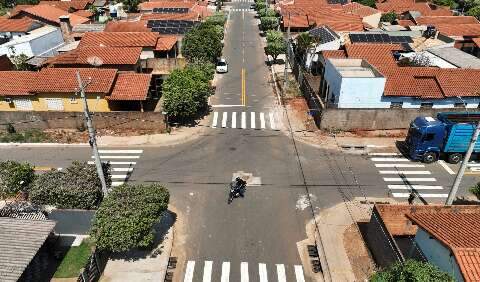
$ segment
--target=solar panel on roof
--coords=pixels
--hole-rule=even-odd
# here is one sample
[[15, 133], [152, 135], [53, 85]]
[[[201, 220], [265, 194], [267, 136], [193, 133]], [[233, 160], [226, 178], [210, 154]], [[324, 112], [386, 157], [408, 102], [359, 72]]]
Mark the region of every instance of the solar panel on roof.
[[382, 43], [383, 41], [381, 34], [375, 34], [373, 35], [374, 39], [375, 42]]
[[387, 34], [381, 34], [382, 42], [390, 43], [391, 41], [390, 36]]

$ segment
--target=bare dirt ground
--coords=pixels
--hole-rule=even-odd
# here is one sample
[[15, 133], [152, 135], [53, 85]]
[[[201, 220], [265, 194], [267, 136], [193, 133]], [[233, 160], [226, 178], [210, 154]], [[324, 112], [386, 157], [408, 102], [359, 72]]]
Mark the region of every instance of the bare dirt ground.
[[[48, 129], [43, 131], [49, 137], [49, 142], [62, 143], [83, 143], [88, 142], [88, 131], [79, 131], [75, 129]], [[97, 136], [138, 136], [151, 134], [164, 133], [159, 130], [147, 130], [125, 129], [118, 130], [106, 129], [97, 129]]]
[[375, 264], [371, 258], [363, 240], [362, 236], [355, 225], [357, 224], [353, 224], [345, 230], [343, 240], [345, 249], [347, 253], [353, 271], [356, 279], [356, 281], [367, 281], [370, 276], [372, 275], [375, 270]]

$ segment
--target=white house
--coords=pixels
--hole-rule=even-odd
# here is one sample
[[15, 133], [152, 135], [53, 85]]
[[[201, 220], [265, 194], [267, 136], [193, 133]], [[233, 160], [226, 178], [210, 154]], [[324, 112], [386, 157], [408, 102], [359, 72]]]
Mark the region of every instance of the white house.
[[0, 55], [5, 55], [12, 56], [14, 51], [15, 55], [24, 54], [29, 58], [31, 57], [43, 55], [43, 56], [48, 55], [56, 49], [64, 44], [62, 33], [59, 28], [51, 26], [44, 26], [33, 30], [22, 36], [14, 37], [9, 41], [0, 45]]

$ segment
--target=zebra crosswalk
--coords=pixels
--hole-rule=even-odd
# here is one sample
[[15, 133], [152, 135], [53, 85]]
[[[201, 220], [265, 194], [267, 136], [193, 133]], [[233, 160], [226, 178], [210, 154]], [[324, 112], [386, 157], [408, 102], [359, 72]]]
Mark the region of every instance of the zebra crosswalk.
[[273, 112], [263, 113], [265, 112], [213, 112], [213, 116], [211, 126], [213, 128], [218, 128], [249, 129], [255, 129], [264, 130], [268, 129], [275, 130], [280, 130], [280, 120], [277, 115]]
[[205, 261], [197, 263], [195, 261], [191, 260], [187, 262], [183, 279], [184, 282], [200, 281], [207, 282], [214, 281], [229, 282], [233, 272], [237, 273], [239, 271], [241, 282], [247, 282], [250, 280], [263, 282], [274, 281], [290, 281], [305, 282], [303, 267], [300, 265], [294, 265], [293, 268], [283, 264], [269, 265], [264, 263], [250, 264], [247, 262], [241, 262], [239, 266], [232, 266], [230, 262], [227, 261], [219, 263], [211, 261]]
[[252, 12], [253, 10], [249, 8], [234, 8], [229, 11], [236, 12]]
[[443, 186], [435, 185], [436, 179], [429, 170], [426, 170], [425, 165], [420, 163], [413, 163], [399, 154], [397, 153], [369, 153], [370, 159], [379, 170], [379, 174], [382, 175], [384, 182], [386, 182], [389, 190], [394, 198], [408, 198], [413, 190], [422, 198], [445, 198], [449, 195], [445, 191]]
[[[143, 150], [139, 149], [131, 150], [133, 149], [99, 149], [100, 159], [101, 157], [102, 162], [109, 162], [111, 166], [112, 187], [119, 186], [125, 183], [128, 179], [133, 171], [138, 159], [140, 159]], [[88, 164], [93, 164], [95, 161], [89, 161]], [[94, 155], [90, 158], [94, 159]]]

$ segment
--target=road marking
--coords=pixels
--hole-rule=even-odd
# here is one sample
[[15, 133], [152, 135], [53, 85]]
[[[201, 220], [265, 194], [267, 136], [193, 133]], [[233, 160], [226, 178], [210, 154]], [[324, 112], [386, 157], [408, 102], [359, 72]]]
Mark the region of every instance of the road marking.
[[401, 154], [397, 153], [368, 153], [368, 155], [375, 156], [398, 156]]
[[218, 112], [214, 112], [214, 114], [211, 127], [214, 128], [216, 128], [218, 119]]
[[259, 263], [259, 276], [260, 282], [268, 282], [268, 278], [266, 264], [263, 263]]
[[217, 105], [211, 105], [212, 108], [222, 108], [226, 107], [224, 108], [229, 107], [241, 107], [244, 105], [231, 105], [223, 104], [219, 104]]
[[283, 264], [276, 264], [277, 272], [278, 282], [286, 282], [286, 279], [285, 268]]
[[112, 168], [112, 171], [117, 172], [132, 172], [133, 170], [133, 168], [130, 168], [126, 167], [128, 168]]
[[396, 174], [413, 175], [429, 175], [432, 173], [429, 171], [401, 171], [393, 170], [391, 171], [379, 171], [380, 174]]
[[230, 262], [223, 262], [222, 265], [221, 282], [229, 282], [230, 266]]
[[251, 112], [251, 118], [250, 116], [251, 122], [251, 128], [254, 129], [256, 128], [255, 113], [256, 112]]
[[112, 181], [111, 186], [114, 187], [119, 186], [125, 183], [124, 181]]
[[409, 161], [408, 159], [404, 158], [389, 158], [387, 157], [383, 158], [379, 157], [377, 158], [373, 157], [375, 158], [371, 158], [371, 161], [377, 162], [381, 162], [385, 161], [386, 162], [390, 162], [401, 161], [401, 162], [405, 161]]
[[480, 164], [476, 163], [468, 163], [467, 166], [470, 167], [480, 167]]
[[419, 182], [436, 181], [436, 179], [434, 178], [415, 178], [403, 177], [405, 178], [399, 177], [395, 177], [393, 178], [382, 178], [387, 182], [404, 181], [410, 181], [408, 182], [414, 181]]
[[247, 262], [241, 262], [241, 282], [247, 282], [249, 281], [248, 264]]
[[128, 154], [142, 154], [143, 152], [143, 150], [99, 150], [97, 151], [101, 154], [110, 154], [108, 153], [115, 154], [119, 154], [123, 153]]
[[[109, 162], [109, 164], [114, 165], [134, 165], [137, 163], [135, 162], [118, 162], [112, 161], [114, 162]], [[95, 162], [93, 161], [88, 161], [88, 164], [95, 164]], [[106, 163], [105, 161], [104, 163]]]
[[274, 116], [273, 112], [269, 112], [270, 126], [273, 130], [276, 130], [276, 128]]
[[227, 114], [228, 114], [227, 112], [223, 112], [222, 119], [222, 128], [225, 128], [227, 123]]
[[456, 173], [442, 160], [439, 160], [438, 162], [448, 173], [452, 175]]
[[193, 277], [194, 271], [195, 261], [188, 261], [187, 264], [186, 271], [184, 279], [184, 282], [191, 282], [193, 281]]
[[439, 186], [421, 185], [415, 185], [396, 184], [392, 185], [388, 185], [388, 188], [394, 190], [392, 189], [409, 190], [413, 189], [416, 190], [442, 190], [443, 188], [443, 186]]
[[375, 167], [382, 168], [391, 168], [389, 167], [398, 168], [415, 168], [425, 167], [425, 165], [421, 164], [375, 164]]
[[35, 166], [34, 169], [36, 171], [49, 171], [53, 169], [58, 169], [54, 167], [42, 166]]
[[205, 261], [204, 265], [203, 282], [211, 282], [212, 267], [213, 263], [212, 261]]
[[[419, 193], [420, 197], [425, 198], [444, 198], [448, 197], [448, 194], [427, 194]], [[392, 193], [393, 198], [394, 197], [401, 198], [408, 198], [410, 195], [410, 193]]]
[[[103, 159], [138, 159], [141, 157], [139, 156], [132, 156], [128, 155], [122, 156], [115, 156], [105, 155], [101, 155], [100, 158]], [[90, 157], [93, 159], [96, 157], [94, 156]]]
[[242, 129], [246, 129], [246, 112], [242, 112], [241, 119], [241, 125]]
[[260, 123], [261, 125], [260, 124], [261, 129], [265, 129], [265, 116], [263, 112], [261, 112], [260, 115]]
[[114, 179], [125, 179], [129, 176], [125, 175], [111, 175], [111, 178]]
[[231, 126], [232, 128], [236, 128], [236, 112], [232, 112], [232, 121]]
[[296, 281], [299, 282], [305, 282], [303, 270], [303, 267], [300, 265], [295, 265], [294, 267], [295, 271]]

